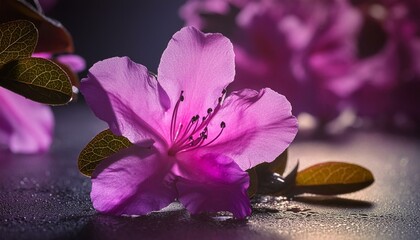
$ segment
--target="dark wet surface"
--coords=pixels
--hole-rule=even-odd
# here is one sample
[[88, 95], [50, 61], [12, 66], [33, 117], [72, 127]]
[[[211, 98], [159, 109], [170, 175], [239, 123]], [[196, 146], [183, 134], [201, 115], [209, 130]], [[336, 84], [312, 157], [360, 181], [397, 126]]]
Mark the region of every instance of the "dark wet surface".
[[94, 118], [87, 108], [80, 104], [74, 104], [64, 108], [55, 108], [57, 119], [56, 140], [50, 154], [32, 156], [4, 154], [0, 155], [0, 239], [291, 239], [418, 239], [420, 235], [420, 195], [418, 190], [420, 181], [420, 139], [374, 132], [361, 132], [353, 133], [339, 139], [321, 140], [301, 140], [294, 143], [289, 152], [289, 159], [299, 159], [301, 169], [316, 162], [335, 160], [358, 163], [373, 171], [376, 180], [373, 185], [362, 191], [337, 197], [303, 196], [288, 200], [282, 198], [262, 197], [253, 204], [253, 215], [246, 221], [237, 221], [225, 216], [191, 216], [178, 205], [173, 205], [166, 211], [136, 218], [107, 216], [96, 213], [91, 204], [89, 196], [90, 188], [90, 180], [79, 173], [77, 169], [77, 156], [85, 144], [106, 126]]

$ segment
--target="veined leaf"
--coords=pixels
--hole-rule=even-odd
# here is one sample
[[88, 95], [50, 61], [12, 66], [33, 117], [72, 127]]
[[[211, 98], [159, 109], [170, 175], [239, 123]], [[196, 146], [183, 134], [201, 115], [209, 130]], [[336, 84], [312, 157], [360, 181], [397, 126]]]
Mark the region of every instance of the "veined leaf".
[[296, 191], [299, 193], [310, 193], [326, 195], [333, 195], [349, 193], [360, 190], [369, 186], [374, 182], [374, 177], [370, 171], [358, 165], [341, 162], [326, 162], [324, 163], [320, 163], [298, 172], [296, 179]]
[[3, 65], [0, 69], [0, 86], [4, 87], [37, 102], [49, 104], [53, 105], [64, 104], [70, 101], [72, 96], [72, 86], [66, 73], [57, 65], [50, 60], [39, 58], [27, 58], [25, 59], [15, 60]]
[[67, 74], [72, 85], [73, 86], [77, 88], [81, 87], [80, 86], [79, 78], [78, 77], [76, 73], [72, 70], [71, 70], [69, 66], [55, 59], [49, 59], [52, 61], [63, 69]]
[[72, 89], [72, 96], [71, 100], [72, 102], [77, 101], [78, 97], [78, 93], [80, 86], [78, 75], [69, 68], [69, 66], [58, 61], [53, 59], [52, 61], [64, 70], [69, 78], [70, 83], [71, 81]]
[[52, 53], [73, 52], [74, 48], [71, 36], [65, 28], [57, 21], [46, 17], [36, 5], [32, 5], [24, 0], [0, 0], [0, 22], [6, 22], [21, 19], [27, 20], [33, 23], [39, 31], [39, 40], [35, 50], [37, 52], [48, 52]]
[[78, 165], [79, 171], [83, 174], [87, 176], [91, 176], [94, 170], [99, 163], [103, 160], [115, 153], [123, 149], [130, 147], [132, 144], [127, 138], [120, 136], [116, 136], [108, 129], [103, 131], [93, 138], [82, 151], [79, 156], [78, 161]]
[[34, 24], [28, 21], [24, 20], [19, 20], [17, 21], [7, 22], [0, 25], [0, 66], [12, 60], [27, 58], [31, 56], [34, 50], [37, 43], [38, 37], [38, 33], [36, 28]]

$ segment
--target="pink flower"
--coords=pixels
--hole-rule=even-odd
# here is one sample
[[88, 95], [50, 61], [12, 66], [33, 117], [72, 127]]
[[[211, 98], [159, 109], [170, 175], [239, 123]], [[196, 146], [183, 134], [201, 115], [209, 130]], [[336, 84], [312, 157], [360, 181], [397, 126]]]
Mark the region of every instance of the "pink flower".
[[0, 146], [4, 148], [5, 147], [14, 153], [32, 153], [43, 152], [49, 149], [49, 147], [52, 141], [52, 136], [54, 121], [53, 115], [49, 107], [29, 100], [4, 88], [0, 88]]
[[374, 119], [376, 123], [390, 124], [405, 128], [420, 128], [420, 111], [417, 105], [420, 101], [420, 47], [420, 19], [418, 15], [420, 8], [420, 2], [408, 0], [402, 1], [389, 1], [385, 0], [379, 3], [362, 5], [360, 9], [367, 9], [364, 13], [364, 29], [359, 36], [362, 40], [373, 39], [372, 43], [363, 43], [376, 51], [362, 58], [352, 72], [357, 81], [353, 81], [357, 86], [350, 94], [352, 102], [359, 115]]
[[175, 200], [181, 202], [190, 213], [229, 211], [237, 218], [244, 218], [251, 213], [249, 200], [246, 193], [249, 183], [249, 178], [245, 170], [265, 161], [271, 161], [287, 147], [293, 139], [297, 131], [297, 121], [291, 114], [291, 107], [285, 97], [268, 88], [257, 91], [247, 89], [234, 92], [226, 97], [226, 86], [233, 81], [235, 72], [233, 47], [228, 39], [219, 34], [204, 34], [194, 28], [190, 27], [181, 30], [174, 35], [163, 55], [159, 66], [157, 79], [143, 66], [135, 63], [128, 58], [112, 58], [96, 63], [89, 71], [88, 77], [81, 81], [81, 91], [96, 116], [108, 123], [109, 127], [114, 134], [127, 137], [135, 145], [109, 157], [98, 165], [92, 176], [92, 187], [91, 198], [94, 206], [98, 211], [118, 215], [143, 215], [163, 208]]
[[187, 25], [197, 26], [206, 31], [221, 31], [228, 34], [234, 45], [236, 57], [237, 72], [236, 80], [230, 87], [235, 90], [245, 87], [256, 89], [264, 87], [269, 87], [285, 95], [292, 102], [294, 114], [305, 112], [310, 113], [325, 121], [335, 118], [346, 104], [330, 85], [332, 80], [348, 75], [351, 64], [357, 53], [355, 38], [360, 26], [360, 14], [344, 1], [307, 1], [303, 0], [291, 1], [249, 1], [219, 0], [209, 6], [209, 0], [190, 0], [180, 9], [180, 14], [186, 21]]
[[269, 87], [285, 95], [292, 103], [294, 113], [308, 112], [324, 122], [334, 119], [345, 109], [351, 109], [361, 117], [366, 117], [375, 122], [386, 122], [401, 121], [420, 126], [420, 110], [415, 103], [419, 103], [420, 77], [420, 19], [418, 13], [420, 9], [419, 0], [383, 0], [374, 2], [341, 0], [324, 1], [316, 0], [277, 1], [267, 0], [189, 0], [180, 10], [180, 15], [186, 20], [186, 24], [195, 26], [205, 31], [225, 33], [232, 41], [235, 49], [237, 70], [236, 81], [229, 87], [236, 89], [247, 87], [254, 88]]

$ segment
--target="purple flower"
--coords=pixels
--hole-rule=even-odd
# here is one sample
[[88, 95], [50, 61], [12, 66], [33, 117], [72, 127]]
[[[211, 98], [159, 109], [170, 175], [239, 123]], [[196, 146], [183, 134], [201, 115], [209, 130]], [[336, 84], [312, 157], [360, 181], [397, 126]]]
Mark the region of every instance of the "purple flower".
[[7, 148], [14, 153], [33, 153], [42, 152], [48, 150], [52, 140], [52, 136], [54, 121], [53, 114], [49, 107], [29, 100], [4, 88], [0, 88], [0, 146], [3, 148]]
[[237, 218], [244, 218], [251, 213], [249, 200], [246, 193], [249, 183], [249, 178], [245, 170], [265, 161], [272, 161], [288, 146], [295, 136], [297, 129], [296, 119], [291, 115], [291, 107], [285, 97], [268, 88], [257, 91], [247, 89], [234, 92], [226, 97], [226, 86], [233, 81], [235, 72], [233, 47], [229, 40], [220, 34], [204, 34], [194, 28], [190, 27], [181, 30], [174, 35], [163, 54], [156, 78], [143, 66], [133, 62], [128, 58], [112, 58], [96, 63], [89, 71], [88, 77], [81, 81], [81, 92], [97, 117], [107, 122], [111, 130], [115, 135], [127, 137], [134, 145], [111, 156], [99, 164], [92, 176], [92, 187], [91, 198], [94, 206], [98, 211], [118, 215], [143, 215], [163, 208], [175, 200], [181, 202], [190, 213], [229, 211]]
[[355, 77], [353, 83], [357, 87], [349, 94], [353, 105], [359, 115], [368, 117], [377, 123], [397, 125], [398, 127], [407, 128], [420, 127], [420, 111], [417, 105], [420, 101], [420, 51], [420, 18], [418, 14], [420, 10], [420, 2], [408, 0], [400, 1], [389, 1], [385, 0], [379, 3], [369, 4], [358, 6], [362, 9], [368, 9], [364, 12], [364, 31], [360, 32], [359, 38], [363, 40], [370, 40], [362, 50], [373, 49], [374, 51], [367, 52], [355, 67], [352, 73]]
[[210, 0], [190, 0], [181, 8], [180, 13], [188, 25], [196, 26], [206, 31], [221, 31], [227, 34], [233, 42], [235, 48], [237, 71], [236, 80], [230, 87], [235, 90], [245, 87], [256, 89], [264, 87], [269, 87], [285, 95], [292, 103], [294, 113], [308, 112], [323, 120], [330, 120], [336, 117], [342, 109], [342, 99], [329, 84], [334, 80], [348, 75], [352, 62], [356, 55], [354, 38], [360, 26], [360, 15], [344, 1], [307, 1], [303, 0], [291, 1], [246, 1], [220, 0], [210, 4]]
[[247, 87], [254, 88], [269, 87], [283, 94], [291, 101], [295, 115], [306, 111], [324, 122], [332, 120], [345, 109], [352, 109], [358, 116], [365, 117], [375, 122], [407, 122], [420, 127], [420, 109], [416, 106], [420, 99], [420, 19], [418, 13], [420, 9], [419, 1], [413, 0], [350, 1], [344, 0], [321, 1], [317, 0], [276, 1], [266, 0], [261, 1], [251, 0], [189, 0], [180, 10], [180, 15], [186, 20], [186, 24], [211, 32], [219, 31], [226, 34], [232, 41], [235, 49], [237, 70], [236, 81], [229, 87], [236, 89]]

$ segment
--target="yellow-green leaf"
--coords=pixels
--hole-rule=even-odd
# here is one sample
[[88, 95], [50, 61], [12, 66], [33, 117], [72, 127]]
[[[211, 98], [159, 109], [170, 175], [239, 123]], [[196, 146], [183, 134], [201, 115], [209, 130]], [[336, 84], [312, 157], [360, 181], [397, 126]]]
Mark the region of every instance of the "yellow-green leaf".
[[24, 58], [26, 59], [13, 60], [4, 65], [0, 69], [0, 86], [6, 88], [32, 100], [42, 103], [54, 105], [64, 104], [70, 101], [72, 96], [72, 86], [66, 73], [57, 65], [50, 60], [39, 58]]
[[[79, 79], [77, 74], [71, 70], [69, 66], [58, 61], [54, 59], [50, 60], [52, 61], [65, 71], [67, 75], [68, 76], [72, 86], [73, 86], [72, 90], [73, 90], [71, 101], [77, 101], [78, 97], [78, 89], [80, 88], [80, 84]], [[76, 91], [75, 89], [76, 87]]]
[[127, 138], [120, 136], [115, 136], [109, 129], [103, 131], [93, 138], [82, 151], [79, 156], [78, 161], [78, 165], [79, 171], [83, 174], [87, 176], [91, 176], [94, 170], [99, 163], [103, 160], [115, 153], [123, 149], [130, 147], [132, 144]]
[[35, 5], [30, 4], [28, 0], [0, 0], [0, 22], [5, 22], [22, 19], [30, 21], [35, 25], [39, 32], [39, 40], [35, 50], [37, 52], [48, 52], [52, 53], [73, 52], [73, 42], [71, 36], [65, 28], [57, 21], [46, 17], [39, 8]]
[[36, 46], [38, 38], [38, 33], [36, 28], [34, 24], [28, 21], [24, 20], [19, 20], [0, 24], [0, 66], [12, 60], [27, 58], [31, 56]]
[[369, 186], [374, 182], [373, 174], [367, 169], [355, 164], [340, 162], [325, 162], [310, 167], [298, 172], [296, 179], [296, 191], [300, 193], [310, 193], [326, 195], [334, 195], [348, 193], [360, 190]]

